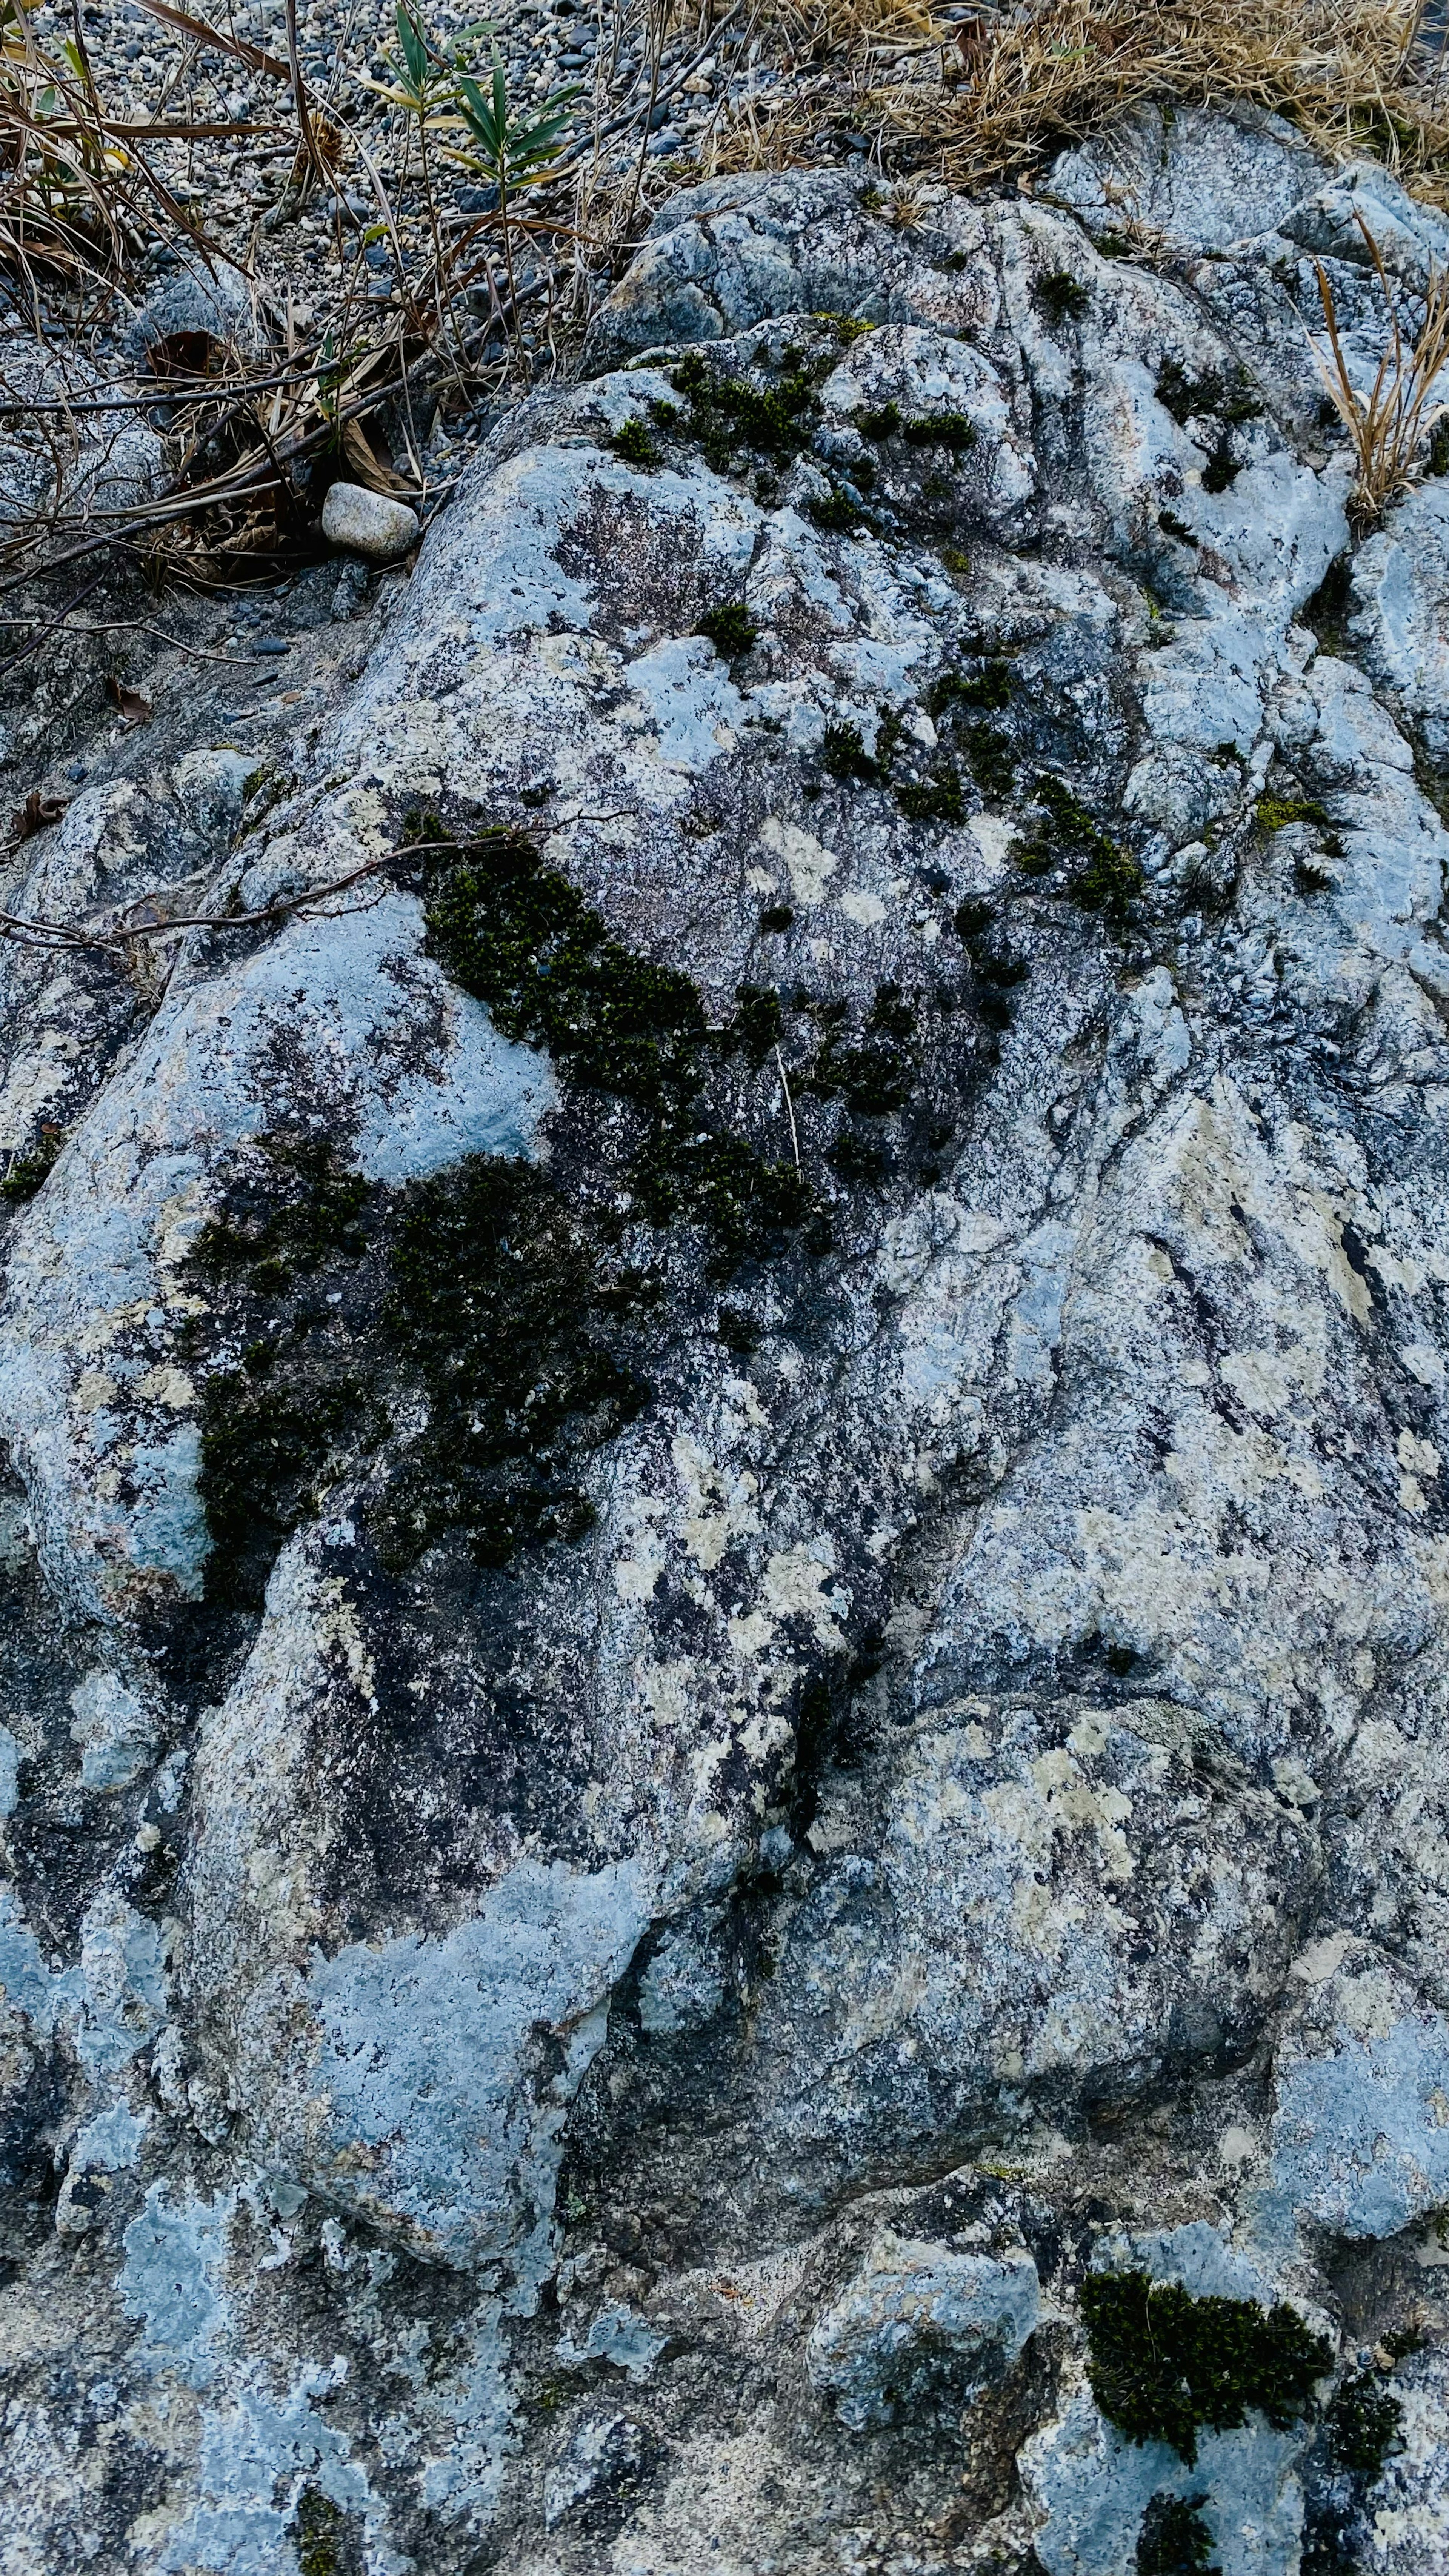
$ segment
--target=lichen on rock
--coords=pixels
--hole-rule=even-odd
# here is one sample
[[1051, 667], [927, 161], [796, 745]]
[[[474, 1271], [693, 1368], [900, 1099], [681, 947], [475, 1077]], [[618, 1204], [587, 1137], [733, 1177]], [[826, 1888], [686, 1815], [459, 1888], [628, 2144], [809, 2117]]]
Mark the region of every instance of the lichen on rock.
[[1428, 2574], [1446, 2548], [1444, 2215], [1449, 2206], [1445, 1009], [1442, 492], [1431, 476], [1359, 536], [1303, 331], [1322, 258], [1359, 359], [1387, 319], [1352, 209], [1369, 204], [1404, 293], [1449, 232], [1383, 175], [1341, 173], [1273, 117], [1150, 108], [1062, 155], [1037, 190], [969, 201], [925, 184], [895, 222], [843, 171], [732, 175], [666, 203], [591, 330], [585, 373], [520, 401], [428, 533], [367, 663], [290, 769], [197, 741], [166, 780], [101, 777], [13, 857], [11, 907], [102, 931], [137, 900], [203, 913], [153, 987], [104, 947], [0, 960], [4, 1436], [0, 2187], [11, 2314], [11, 2518], [24, 2564], [336, 2576], [1009, 2571], [1009, 2576]]

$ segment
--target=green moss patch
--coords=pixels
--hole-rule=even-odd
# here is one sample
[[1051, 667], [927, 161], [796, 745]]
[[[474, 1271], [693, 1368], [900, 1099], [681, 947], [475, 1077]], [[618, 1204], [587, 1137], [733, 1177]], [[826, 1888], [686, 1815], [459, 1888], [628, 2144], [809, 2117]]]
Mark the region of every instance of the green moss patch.
[[[365, 1183], [310, 1134], [260, 1138], [236, 1159], [222, 1206], [196, 1240], [189, 1263], [225, 1323], [221, 1360], [202, 1381], [200, 1487], [211, 1537], [209, 1597], [254, 1607], [278, 1548], [340, 1476], [365, 1471], [364, 1517], [385, 1564], [399, 1571], [449, 1533], [483, 1566], [505, 1566], [524, 1548], [581, 1536], [592, 1518], [580, 1471], [649, 1402], [648, 1353], [657, 1338], [664, 1236], [679, 1223], [697, 1230], [708, 1275], [722, 1282], [748, 1261], [823, 1248], [811, 1188], [795, 1164], [768, 1161], [710, 1110], [710, 1088], [732, 1056], [759, 1070], [783, 1027], [779, 995], [764, 985], [741, 985], [731, 1021], [712, 1031], [690, 980], [628, 951], [522, 835], [496, 831], [433, 853], [424, 904], [433, 950], [459, 983], [485, 1001], [505, 1035], [548, 1050], [576, 1102], [593, 1093], [607, 1151], [578, 1187], [525, 1160], [473, 1155], [433, 1178], [391, 1190]], [[418, 818], [415, 837], [442, 839], [433, 818]]]
[[649, 434], [642, 419], [634, 417], [625, 421], [609, 442], [612, 452], [626, 463], [640, 470], [654, 470], [660, 462], [660, 454], [657, 446]]
[[41, 1125], [35, 1143], [26, 1151], [13, 1155], [0, 1181], [0, 1197], [14, 1204], [26, 1203], [37, 1195], [55, 1165], [65, 1140], [65, 1129], [58, 1124], [47, 1122]]
[[1371, 2371], [1353, 2374], [1337, 2392], [1327, 2413], [1328, 2452], [1334, 2466], [1371, 2485], [1381, 2476], [1391, 2453], [1402, 2443], [1403, 2409], [1397, 2397]]
[[808, 444], [818, 412], [815, 384], [803, 367], [786, 371], [775, 384], [759, 387], [743, 376], [717, 374], [698, 352], [688, 353], [671, 372], [670, 385], [689, 405], [681, 432], [699, 445], [706, 463], [718, 472], [738, 471], [745, 456], [766, 457], [785, 461], [799, 454]]
[[707, 612], [700, 620], [696, 632], [710, 640], [724, 658], [731, 659], [748, 652], [756, 642], [759, 631], [756, 621], [743, 602], [727, 602]]
[[1033, 300], [1050, 322], [1059, 326], [1068, 319], [1079, 319], [1087, 310], [1090, 300], [1087, 287], [1067, 272], [1058, 270], [1046, 273], [1036, 280], [1032, 289]]
[[1244, 2425], [1250, 2411], [1259, 2411], [1280, 2432], [1312, 2411], [1314, 2385], [1332, 2366], [1332, 2352], [1325, 2338], [1313, 2335], [1293, 2308], [1281, 2302], [1270, 2311], [1255, 2302], [1216, 2297], [1195, 2298], [1178, 2284], [1155, 2283], [1145, 2271], [1092, 2275], [1079, 2294], [1089, 2344], [1088, 2377], [1100, 2410], [1133, 2442], [1165, 2441], [1191, 2466], [1196, 2463], [1198, 2434], [1205, 2428], [1220, 2431]]
[[1250, 380], [1240, 368], [1228, 373], [1210, 367], [1194, 378], [1177, 361], [1168, 359], [1159, 371], [1156, 383], [1157, 398], [1181, 427], [1192, 418], [1214, 418], [1232, 426], [1262, 416], [1263, 404], [1252, 391]]
[[1255, 818], [1260, 829], [1269, 835], [1296, 823], [1309, 823], [1324, 829], [1331, 829], [1331, 819], [1322, 804], [1312, 799], [1293, 799], [1264, 795], [1258, 799], [1255, 809]]
[[1221, 2569], [1211, 2556], [1211, 2538], [1203, 2516], [1201, 2498], [1184, 2499], [1161, 2496], [1153, 2498], [1147, 2507], [1137, 2541], [1134, 2564], [1137, 2576], [1221, 2576]]
[[1061, 780], [1044, 773], [1035, 781], [1035, 797], [1047, 817], [1034, 833], [1014, 846], [1014, 862], [1029, 874], [1044, 874], [1060, 864], [1071, 870], [1067, 892], [1073, 902], [1118, 918], [1141, 889], [1142, 875], [1138, 861], [1107, 834], [1083, 804]]
[[485, 1002], [503, 1035], [549, 1051], [568, 1078], [652, 1108], [698, 1088], [707, 1031], [701, 999], [687, 976], [625, 950], [566, 878], [544, 867], [534, 846], [524, 835], [502, 830], [483, 834], [435, 866], [425, 909], [432, 949], [456, 982]]

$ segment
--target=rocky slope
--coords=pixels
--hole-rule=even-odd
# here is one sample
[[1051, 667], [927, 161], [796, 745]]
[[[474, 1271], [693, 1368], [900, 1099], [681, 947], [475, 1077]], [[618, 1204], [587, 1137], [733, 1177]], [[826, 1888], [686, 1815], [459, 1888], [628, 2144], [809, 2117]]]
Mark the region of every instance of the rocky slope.
[[214, 741], [133, 748], [15, 861], [7, 908], [105, 932], [121, 902], [250, 912], [378, 861], [352, 888], [258, 927], [189, 932], [164, 975], [106, 951], [5, 954], [3, 1121], [13, 1166], [0, 1408], [12, 1458], [3, 1649], [7, 2570], [824, 2574], [1426, 2571], [1449, 2553], [1443, 2213], [1449, 2210], [1448, 1556], [1440, 1421], [1449, 1330], [1443, 677], [1449, 484], [1430, 478], [1358, 538], [1303, 324], [1324, 259], [1358, 364], [1374, 366], [1386, 321], [1356, 213], [1409, 294], [1449, 233], [1375, 171], [1330, 173], [1284, 127], [1153, 113], [1060, 163], [1036, 200], [884, 199], [838, 172], [711, 182], [669, 205], [594, 330], [588, 379], [516, 411], [428, 540], [361, 672], [298, 725], [290, 769]]

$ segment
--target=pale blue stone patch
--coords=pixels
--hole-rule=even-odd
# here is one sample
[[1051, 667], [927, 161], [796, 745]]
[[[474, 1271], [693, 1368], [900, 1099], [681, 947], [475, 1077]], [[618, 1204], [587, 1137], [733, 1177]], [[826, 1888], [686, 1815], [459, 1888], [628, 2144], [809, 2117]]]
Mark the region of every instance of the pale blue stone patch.
[[141, 1699], [112, 1673], [101, 1667], [85, 1675], [69, 1696], [74, 1719], [70, 1734], [82, 1749], [82, 1786], [113, 1791], [130, 1785], [148, 1765], [154, 1746], [155, 1723]]
[[566, 2332], [555, 2345], [556, 2356], [568, 2367], [578, 2367], [600, 2360], [623, 2370], [633, 2382], [648, 2379], [668, 2339], [650, 2327], [648, 2321], [624, 2303], [611, 2302], [602, 2307], [593, 2319], [582, 2343], [577, 2343]]
[[135, 2117], [125, 2100], [118, 2100], [81, 2129], [70, 2152], [69, 2169], [73, 2174], [91, 2171], [116, 2172], [135, 2167], [148, 2123], [148, 2116]]
[[235, 2193], [224, 2193], [212, 2202], [190, 2199], [172, 2206], [165, 2182], [154, 2183], [148, 2190], [143, 2211], [124, 2231], [125, 2259], [119, 2285], [125, 2312], [144, 2324], [137, 2360], [151, 2371], [171, 2370], [193, 2387], [209, 2387], [216, 2374], [215, 2341], [225, 2325], [227, 2313], [221, 2287], [226, 2258], [228, 2229], [237, 2204]]
[[[640, 1869], [628, 1860], [591, 1874], [521, 1862], [489, 1894], [479, 1914], [439, 1941], [412, 1933], [374, 1949], [359, 1943], [313, 1965], [308, 1989], [324, 2033], [315, 2082], [327, 2107], [332, 2165], [325, 2182], [332, 2193], [416, 2228], [445, 2260], [510, 2253], [522, 2238], [545, 2236], [551, 2214], [565, 2110], [603, 2036], [606, 2000], [649, 1919]], [[556, 2075], [543, 2074], [537, 2033], [543, 2029], [566, 2036], [565, 2065]], [[355, 2148], [370, 2149], [364, 2186], [356, 2178]]]

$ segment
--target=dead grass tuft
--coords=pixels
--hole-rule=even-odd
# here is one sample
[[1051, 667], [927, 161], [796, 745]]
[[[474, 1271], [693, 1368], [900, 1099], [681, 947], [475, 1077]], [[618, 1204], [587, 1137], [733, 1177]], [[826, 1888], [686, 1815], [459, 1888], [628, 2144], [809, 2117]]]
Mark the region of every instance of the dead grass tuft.
[[[832, 58], [847, 69], [856, 120], [954, 186], [970, 187], [1026, 172], [1042, 155], [1099, 128], [1126, 108], [1154, 100], [1240, 102], [1287, 115], [1310, 141], [1335, 155], [1364, 154], [1384, 161], [1416, 195], [1449, 204], [1449, 76], [1442, 53], [1420, 39], [1421, 0], [1094, 0], [1026, 0], [949, 22], [921, 0], [797, 0], [788, 12], [800, 65]], [[720, 166], [754, 165], [800, 149], [802, 101], [763, 114], [745, 101], [720, 136]], [[837, 78], [833, 122], [843, 107]]]
[[1431, 399], [1449, 357], [1449, 275], [1432, 268], [1422, 299], [1422, 322], [1411, 338], [1403, 324], [1400, 303], [1370, 229], [1359, 214], [1357, 221], [1375, 269], [1388, 314], [1389, 336], [1368, 391], [1356, 386], [1342, 346], [1332, 288], [1322, 263], [1314, 263], [1330, 352], [1314, 351], [1328, 396], [1352, 440], [1357, 468], [1353, 496], [1354, 512], [1361, 526], [1375, 525], [1387, 504], [1419, 478], [1430, 436], [1449, 406]]
[[[1288, 115], [1308, 139], [1335, 154], [1368, 151], [1424, 194], [1439, 196], [1448, 188], [1449, 120], [1435, 82], [1415, 61], [1419, 0], [1201, 0], [1144, 8], [1135, 0], [1050, 0], [985, 26], [976, 44], [963, 50], [950, 105], [925, 122], [940, 140], [945, 173], [958, 182], [1019, 170], [1045, 148], [1080, 137], [1130, 106], [1165, 98], [1246, 104]], [[895, 122], [920, 134], [922, 101], [902, 98]]]

